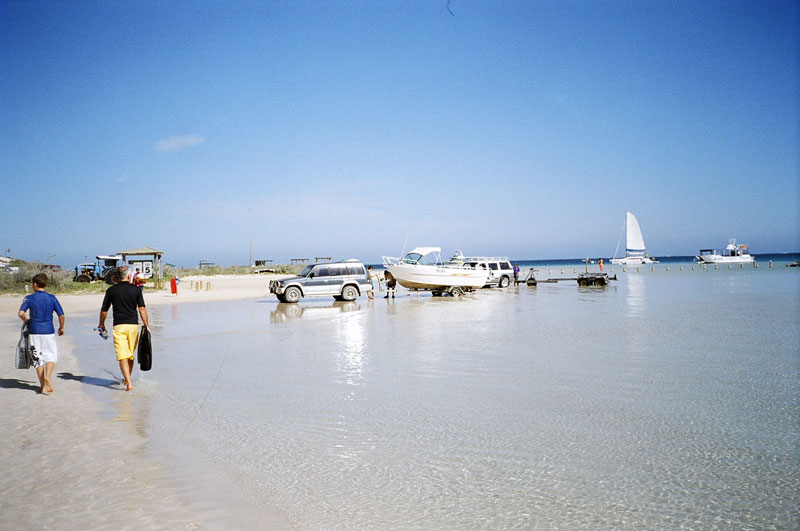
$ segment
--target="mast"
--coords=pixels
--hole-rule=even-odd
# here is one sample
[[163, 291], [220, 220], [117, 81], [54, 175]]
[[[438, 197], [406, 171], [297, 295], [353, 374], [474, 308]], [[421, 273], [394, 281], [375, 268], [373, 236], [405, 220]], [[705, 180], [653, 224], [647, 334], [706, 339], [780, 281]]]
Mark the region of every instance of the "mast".
[[253, 260], [252, 256], [253, 252], [253, 234], [252, 217], [252, 213], [250, 208], [248, 208], [250, 228], [250, 244], [249, 261], [248, 265], [251, 266], [253, 265]]

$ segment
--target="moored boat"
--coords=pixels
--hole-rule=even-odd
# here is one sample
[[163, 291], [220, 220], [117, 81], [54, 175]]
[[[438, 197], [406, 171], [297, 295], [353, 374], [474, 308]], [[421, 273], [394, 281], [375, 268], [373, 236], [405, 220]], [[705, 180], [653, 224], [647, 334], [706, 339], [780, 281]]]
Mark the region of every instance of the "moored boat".
[[452, 288], [469, 289], [479, 288], [487, 284], [488, 270], [480, 268], [473, 268], [457, 263], [441, 263], [441, 247], [417, 247], [401, 258], [382, 256], [383, 266], [390, 272], [400, 285], [409, 289], [431, 290], [435, 292], [452, 291]]
[[642, 233], [637, 218], [629, 210], [626, 214], [625, 232], [626, 238], [626, 256], [619, 258], [615, 257], [619, 247], [619, 241], [614, 256], [610, 261], [613, 265], [637, 265], [659, 263], [647, 255]]
[[753, 263], [755, 258], [750, 254], [748, 245], [736, 243], [736, 239], [730, 239], [727, 245], [724, 249], [701, 249], [696, 258], [700, 263], [717, 264], [735, 264]]

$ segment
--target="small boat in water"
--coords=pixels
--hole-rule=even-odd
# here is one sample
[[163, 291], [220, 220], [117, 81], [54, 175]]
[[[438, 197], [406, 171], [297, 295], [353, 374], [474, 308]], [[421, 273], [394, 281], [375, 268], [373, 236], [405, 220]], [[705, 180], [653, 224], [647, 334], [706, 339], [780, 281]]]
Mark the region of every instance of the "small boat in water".
[[466, 265], [453, 262], [442, 264], [440, 247], [417, 247], [401, 258], [382, 256], [383, 265], [402, 286], [411, 289], [431, 290], [436, 294], [447, 292], [453, 295], [461, 295], [464, 291], [482, 287], [487, 283], [489, 272], [482, 268], [473, 268]]
[[712, 264], [735, 264], [754, 263], [754, 258], [750, 253], [747, 245], [736, 243], [736, 239], [730, 239], [725, 249], [702, 249], [697, 257], [696, 257], [701, 264], [705, 263]]
[[626, 214], [625, 232], [626, 236], [626, 253], [625, 257], [617, 258], [616, 256], [621, 238], [618, 242], [614, 257], [610, 260], [613, 265], [637, 265], [659, 263], [647, 255], [640, 226], [636, 217], [629, 210]]

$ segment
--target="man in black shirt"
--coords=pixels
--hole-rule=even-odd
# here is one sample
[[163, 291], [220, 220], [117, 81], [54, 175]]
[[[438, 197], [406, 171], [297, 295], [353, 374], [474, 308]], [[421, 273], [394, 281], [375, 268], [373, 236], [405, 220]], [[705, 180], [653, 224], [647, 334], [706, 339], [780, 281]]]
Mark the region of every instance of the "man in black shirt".
[[121, 277], [120, 282], [107, 289], [101, 308], [98, 329], [105, 330], [105, 322], [109, 308], [113, 307], [113, 335], [115, 351], [125, 382], [127, 392], [133, 389], [131, 378], [139, 335], [138, 317], [141, 316], [145, 328], [150, 331], [148, 317], [142, 292], [139, 288], [130, 283], [131, 269], [124, 265], [119, 268]]

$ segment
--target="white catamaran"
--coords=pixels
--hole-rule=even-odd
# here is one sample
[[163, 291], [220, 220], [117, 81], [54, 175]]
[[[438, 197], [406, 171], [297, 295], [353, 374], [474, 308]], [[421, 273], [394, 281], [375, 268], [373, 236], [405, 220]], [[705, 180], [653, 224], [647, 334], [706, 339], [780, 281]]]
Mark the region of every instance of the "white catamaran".
[[621, 235], [613, 258], [611, 259], [611, 263], [617, 265], [637, 265], [659, 263], [647, 255], [642, 233], [637, 219], [629, 210], [626, 214], [625, 232], [626, 236], [626, 257], [616, 258], [621, 239]]

